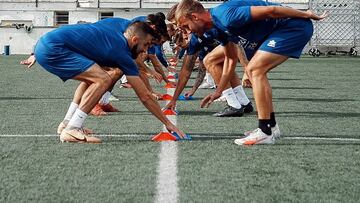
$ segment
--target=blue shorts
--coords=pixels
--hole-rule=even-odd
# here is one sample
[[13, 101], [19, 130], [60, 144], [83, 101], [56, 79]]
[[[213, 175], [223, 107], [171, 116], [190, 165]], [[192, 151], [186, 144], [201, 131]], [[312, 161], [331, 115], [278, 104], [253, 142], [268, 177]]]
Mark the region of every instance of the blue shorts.
[[287, 19], [280, 23], [277, 27], [267, 38], [260, 46], [258, 50], [264, 51], [294, 58], [299, 58], [301, 54], [303, 49], [312, 37], [313, 31], [313, 25], [310, 19]]
[[34, 53], [37, 61], [44, 69], [53, 74], [59, 77], [64, 81], [68, 80], [85, 71], [92, 66], [95, 62], [67, 48], [65, 44], [61, 40], [51, 39], [47, 39], [45, 35], [45, 37], [43, 37], [37, 42]]

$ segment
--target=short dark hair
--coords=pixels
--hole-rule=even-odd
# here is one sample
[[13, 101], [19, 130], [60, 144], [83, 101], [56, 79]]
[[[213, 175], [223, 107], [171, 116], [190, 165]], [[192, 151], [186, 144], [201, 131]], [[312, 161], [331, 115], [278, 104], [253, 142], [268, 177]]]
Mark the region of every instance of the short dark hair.
[[147, 16], [147, 20], [150, 24], [155, 26], [155, 30], [158, 35], [162, 36], [167, 39], [169, 39], [170, 38], [167, 32], [167, 27], [165, 21], [165, 15], [163, 13], [159, 12], [155, 14], [150, 14]]
[[126, 33], [130, 35], [128, 36], [134, 36], [134, 35], [138, 36], [142, 38], [145, 38], [148, 34], [152, 36], [153, 38], [157, 39], [161, 38], [160, 37], [150, 26], [147, 22], [134, 21], [136, 22], [132, 22], [127, 28], [125, 32]]

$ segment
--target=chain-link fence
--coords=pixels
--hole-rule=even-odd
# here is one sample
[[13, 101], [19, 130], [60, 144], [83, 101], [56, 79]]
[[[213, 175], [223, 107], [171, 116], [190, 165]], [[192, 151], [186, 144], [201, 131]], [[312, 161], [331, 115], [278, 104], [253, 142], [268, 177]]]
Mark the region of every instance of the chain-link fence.
[[351, 55], [357, 55], [357, 48], [360, 42], [360, 0], [311, 0], [309, 7], [318, 14], [324, 13], [322, 12], [327, 11], [331, 14], [325, 20], [314, 22], [314, 34], [311, 43], [312, 47], [309, 51], [309, 55], [318, 56], [322, 53], [329, 54], [345, 53]]

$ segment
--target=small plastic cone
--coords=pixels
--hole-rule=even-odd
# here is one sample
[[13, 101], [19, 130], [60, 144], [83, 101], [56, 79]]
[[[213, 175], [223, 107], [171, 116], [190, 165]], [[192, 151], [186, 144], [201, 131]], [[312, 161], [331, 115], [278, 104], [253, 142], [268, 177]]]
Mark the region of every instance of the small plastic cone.
[[192, 137], [190, 135], [186, 134], [185, 133], [185, 137], [181, 138], [176, 132], [173, 132], [172, 135], [174, 135], [177, 139], [178, 140], [192, 140]]
[[177, 138], [175, 136], [168, 132], [160, 132], [160, 133], [154, 136], [154, 138], [153, 136], [151, 140], [156, 142], [167, 141], [177, 141]]
[[168, 94], [164, 94], [162, 97], [162, 100], [168, 100], [168, 101], [172, 100], [173, 97], [172, 96]]
[[163, 112], [164, 115], [177, 115], [177, 113], [173, 110], [169, 109], [165, 109]]
[[169, 88], [175, 88], [176, 86], [170, 83], [167, 83], [164, 87], [168, 89]]
[[172, 75], [168, 75], [167, 78], [168, 79], [174, 79], [176, 78]]
[[188, 97], [183, 96], [185, 95], [180, 95], [178, 98], [178, 100], [193, 100], [194, 98], [192, 96]]

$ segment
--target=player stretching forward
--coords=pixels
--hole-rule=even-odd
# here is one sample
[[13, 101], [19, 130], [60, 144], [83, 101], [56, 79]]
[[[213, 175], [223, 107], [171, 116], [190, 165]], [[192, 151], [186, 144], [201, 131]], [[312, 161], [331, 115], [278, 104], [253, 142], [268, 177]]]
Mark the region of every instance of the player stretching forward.
[[259, 123], [258, 128], [252, 131], [244, 138], [236, 139], [235, 143], [239, 145], [266, 144], [270, 144], [274, 143], [274, 131], [278, 131], [272, 101], [272, 91], [267, 76], [267, 72], [281, 64], [289, 58], [299, 58], [304, 47], [311, 38], [313, 31], [313, 26], [310, 19], [319, 20], [323, 19], [327, 16], [327, 12], [320, 16], [309, 11], [305, 12], [282, 6], [257, 0], [229, 1], [209, 10], [205, 10], [200, 2], [193, 0], [182, 0], [178, 6], [176, 12], [176, 20], [179, 26], [188, 31], [196, 33], [200, 35], [213, 28], [217, 29], [222, 35], [218, 38], [224, 47], [225, 58], [223, 72], [220, 82], [215, 92], [203, 99], [201, 107], [207, 107], [217, 98], [221, 96], [221, 94], [233, 73], [237, 62], [236, 45], [228, 40], [236, 35], [242, 39], [243, 48], [253, 50], [254, 54], [245, 70], [252, 84], [258, 115]]
[[[64, 81], [69, 79], [73, 79], [81, 81], [75, 93], [74, 98], [63, 121], [59, 124], [60, 138], [61, 141], [72, 142], [78, 142], [101, 143], [100, 139], [88, 135], [83, 129], [83, 124], [90, 110], [94, 107], [101, 97], [120, 77], [123, 74], [127, 75], [127, 79], [146, 108], [158, 118], [166, 127], [170, 131], [174, 131], [183, 137], [184, 133], [171, 123], [162, 113], [159, 105], [155, 99], [145, 87], [138, 75], [139, 73], [136, 65], [133, 60], [138, 54], [147, 50], [156, 34], [148, 24], [143, 22], [136, 22], [128, 26], [124, 34], [120, 30], [124, 24], [119, 21], [100, 21], [96, 23], [64, 26], [48, 33], [43, 36], [38, 42], [35, 49], [35, 56], [39, 64], [45, 69], [51, 73], [56, 75]], [[106, 67], [116, 67], [114, 68], [104, 68]]]
[[[184, 96], [190, 96], [194, 94], [196, 90], [199, 86], [205, 75], [205, 67], [210, 71], [217, 84], [220, 82], [222, 71], [222, 65], [224, 58], [218, 40], [215, 40], [218, 35], [217, 29], [211, 29], [199, 37], [193, 33], [189, 36], [185, 34], [183, 38], [191, 38], [188, 40], [184, 40], [184, 45], [179, 45], [187, 49], [179, 77], [178, 85], [172, 100], [167, 106], [169, 108], [175, 108], [176, 99], [184, 88], [191, 74], [196, 58], [199, 57], [200, 64], [199, 73], [193, 88], [193, 89]], [[235, 72], [222, 94], [226, 99], [228, 106], [222, 111], [215, 114], [213, 116], [222, 117], [238, 117], [243, 116], [243, 113], [249, 113], [253, 111], [253, 107], [250, 101], [247, 97], [241, 85], [240, 79]], [[175, 11], [177, 7], [175, 4], [169, 11], [166, 18], [171, 22], [175, 22]], [[243, 65], [247, 64], [246, 58], [241, 50], [237, 50], [240, 60]], [[220, 50], [220, 55], [219, 52], [214, 50]]]

